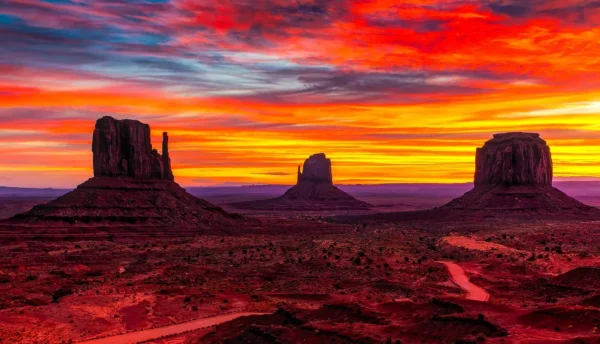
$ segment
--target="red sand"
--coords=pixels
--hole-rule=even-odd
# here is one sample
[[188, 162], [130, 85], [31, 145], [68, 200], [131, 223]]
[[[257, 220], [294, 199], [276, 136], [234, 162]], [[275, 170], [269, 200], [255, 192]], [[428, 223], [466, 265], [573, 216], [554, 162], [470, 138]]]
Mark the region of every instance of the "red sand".
[[241, 312], [239, 313], [235, 313], [222, 315], [190, 321], [185, 323], [129, 333], [120, 335], [112, 336], [94, 340], [84, 341], [84, 343], [93, 344], [112, 344], [116, 343], [125, 344], [132, 344], [177, 334], [185, 332], [213, 326], [236, 319], [240, 317], [256, 315], [263, 315], [269, 313], [261, 313]]
[[448, 269], [452, 277], [453, 282], [467, 293], [466, 299], [470, 300], [486, 302], [489, 301], [490, 296], [485, 290], [481, 288], [470, 282], [469, 278], [465, 274], [464, 270], [458, 265], [452, 262], [442, 261], [441, 263], [445, 265]]

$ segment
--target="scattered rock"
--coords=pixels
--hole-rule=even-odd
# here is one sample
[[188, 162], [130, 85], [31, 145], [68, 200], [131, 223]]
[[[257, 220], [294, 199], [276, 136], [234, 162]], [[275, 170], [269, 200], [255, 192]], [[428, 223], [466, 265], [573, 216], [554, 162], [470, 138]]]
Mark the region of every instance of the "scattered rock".
[[559, 275], [554, 278], [555, 283], [567, 286], [579, 288], [589, 290], [600, 290], [600, 267], [590, 267], [579, 267], [571, 270]]

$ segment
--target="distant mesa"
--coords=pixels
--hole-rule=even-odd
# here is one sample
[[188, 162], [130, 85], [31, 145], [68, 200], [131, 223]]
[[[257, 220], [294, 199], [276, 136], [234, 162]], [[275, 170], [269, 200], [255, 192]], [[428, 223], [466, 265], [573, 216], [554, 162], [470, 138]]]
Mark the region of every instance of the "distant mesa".
[[28, 212], [14, 216], [3, 223], [22, 226], [50, 228], [57, 227], [128, 227], [129, 233], [134, 232], [133, 228], [140, 227], [142, 232], [169, 227], [182, 233], [205, 232], [223, 232], [233, 224], [246, 219], [238, 215], [233, 215], [206, 201], [195, 197], [188, 193], [174, 181], [168, 147], [168, 134], [163, 132], [162, 155], [152, 148], [149, 125], [133, 120], [117, 120], [111, 117], [102, 117], [96, 121], [92, 145], [94, 177], [81, 184], [74, 190], [46, 204], [36, 206]]
[[[560, 218], [577, 218], [600, 215], [600, 210], [577, 201], [552, 186], [553, 174], [553, 165], [550, 148], [538, 133], [509, 132], [496, 134], [480, 148], [476, 150], [474, 182], [473, 189], [443, 206], [430, 210], [413, 212], [391, 213], [363, 216], [360, 220], [387, 221], [418, 220], [449, 220], [487, 218], [518, 217], [530, 219], [542, 216], [554, 216]], [[353, 220], [359, 220], [357, 216]]]
[[582, 214], [597, 213], [597, 209], [583, 204], [560, 191], [552, 186], [553, 174], [553, 165], [550, 148], [538, 133], [528, 133], [514, 132], [510, 133], [497, 134], [482, 147], [476, 150], [476, 165], [473, 190], [443, 206], [442, 209], [451, 209], [457, 211], [473, 211], [490, 216], [509, 213], [526, 215], [547, 214], [578, 215]]
[[352, 196], [341, 190], [333, 184], [331, 161], [324, 153], [319, 153], [310, 156], [305, 162], [302, 169], [298, 166], [297, 184], [285, 192], [285, 194], [277, 198], [264, 200], [245, 202], [232, 204], [233, 208], [255, 210], [292, 211], [348, 210], [355, 209], [368, 209], [372, 206], [365, 202], [358, 200]]
[[297, 184], [304, 183], [322, 183], [333, 184], [333, 180], [331, 166], [331, 160], [327, 158], [324, 153], [319, 153], [310, 156], [304, 163], [302, 172], [299, 165], [298, 168], [298, 175]]
[[511, 133], [497, 134], [482, 147], [476, 149], [476, 168], [474, 180], [475, 186], [498, 185], [510, 186], [519, 185], [551, 186], [553, 177], [553, 167], [549, 145], [536, 133], [526, 133], [517, 132]]

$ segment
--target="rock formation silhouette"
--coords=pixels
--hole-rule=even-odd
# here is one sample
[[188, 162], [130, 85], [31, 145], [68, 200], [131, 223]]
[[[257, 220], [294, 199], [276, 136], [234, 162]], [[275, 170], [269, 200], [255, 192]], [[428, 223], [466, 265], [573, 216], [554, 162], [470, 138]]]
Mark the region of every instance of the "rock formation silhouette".
[[265, 200], [237, 203], [231, 206], [241, 209], [268, 210], [288, 210], [305, 211], [336, 210], [367, 209], [372, 206], [365, 202], [358, 200], [352, 196], [341, 190], [333, 184], [331, 161], [324, 153], [319, 153], [310, 156], [304, 163], [302, 171], [298, 166], [298, 176], [296, 185], [285, 192], [285, 194], [277, 198]]
[[163, 132], [162, 155], [152, 148], [149, 125], [140, 122], [136, 120], [116, 120], [108, 115], [97, 120], [94, 131], [92, 144], [94, 176], [123, 177], [174, 180], [168, 149], [168, 134]]
[[167, 132], [163, 132], [162, 153], [163, 173], [162, 178], [165, 179], [173, 181], [174, 180], [174, 176], [171, 167], [171, 160], [169, 155], [168, 144], [169, 140]]
[[111, 117], [102, 117], [96, 121], [92, 144], [94, 176], [70, 192], [49, 203], [36, 206], [31, 210], [7, 220], [4, 224], [24, 225], [43, 228], [64, 227], [128, 227], [129, 232], [136, 228], [143, 232], [151, 232], [156, 229], [162, 234], [164, 228], [175, 229], [177, 233], [198, 233], [202, 232], [221, 233], [227, 232], [229, 227], [246, 219], [238, 215], [231, 215], [220, 208], [204, 200], [194, 197], [174, 182], [168, 148], [168, 134], [163, 132], [162, 155], [152, 148], [149, 125], [133, 120], [117, 120]]
[[300, 170], [300, 166], [298, 166], [298, 175], [297, 184], [304, 183], [322, 183], [333, 184], [332, 172], [331, 167], [331, 160], [327, 158], [324, 153], [319, 153], [310, 156], [304, 163], [303, 167], [303, 171]]
[[490, 185], [503, 185], [507, 186], [518, 185], [529, 185], [552, 186], [553, 170], [550, 148], [538, 133], [528, 133], [516, 132], [514, 133], [495, 134], [493, 139], [486, 142], [484, 146], [476, 150], [476, 168], [474, 180], [475, 186]]
[[476, 164], [473, 189], [462, 196], [441, 207], [442, 210], [467, 211], [484, 214], [488, 216], [501, 216], [508, 213], [525, 215], [548, 214], [554, 214], [573, 215], [596, 212], [597, 209], [583, 204], [560, 191], [552, 186], [553, 174], [553, 166], [550, 149], [544, 140], [536, 133], [512, 132], [497, 134], [482, 147], [476, 150]]
[[549, 147], [538, 133], [509, 132], [496, 134], [480, 148], [476, 148], [474, 186], [472, 190], [442, 206], [431, 210], [358, 216], [338, 217], [342, 221], [428, 221], [433, 220], [452, 221], [472, 219], [515, 217], [529, 219], [554, 217], [559, 219], [574, 218], [600, 217], [600, 210], [582, 203], [553, 187], [553, 164]]

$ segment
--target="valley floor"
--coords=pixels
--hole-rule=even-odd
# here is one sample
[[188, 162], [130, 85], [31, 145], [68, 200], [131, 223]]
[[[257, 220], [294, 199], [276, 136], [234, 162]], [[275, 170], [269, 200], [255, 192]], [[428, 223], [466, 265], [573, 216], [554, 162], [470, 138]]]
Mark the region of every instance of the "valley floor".
[[[600, 320], [600, 223], [566, 221], [450, 223], [354, 224], [329, 227], [322, 216], [306, 216], [302, 219], [262, 218], [269, 231], [233, 236], [204, 236], [177, 238], [85, 241], [75, 239], [49, 242], [12, 239], [0, 247], [0, 341], [11, 343], [57, 343], [106, 338], [104, 342], [118, 342], [119, 338], [131, 338], [159, 343], [283, 342], [294, 343], [301, 339], [316, 343], [323, 342], [445, 342], [486, 340], [492, 343], [597, 343]], [[228, 321], [209, 328], [194, 325], [198, 319], [219, 319]]]

